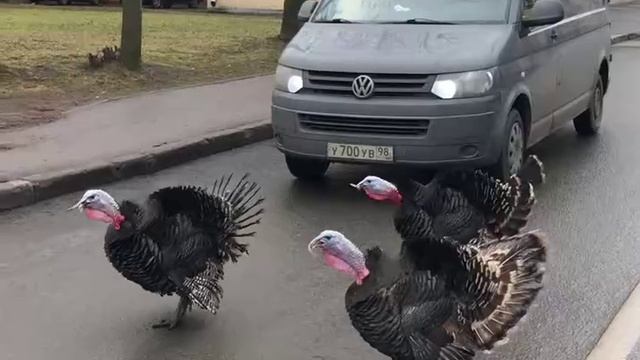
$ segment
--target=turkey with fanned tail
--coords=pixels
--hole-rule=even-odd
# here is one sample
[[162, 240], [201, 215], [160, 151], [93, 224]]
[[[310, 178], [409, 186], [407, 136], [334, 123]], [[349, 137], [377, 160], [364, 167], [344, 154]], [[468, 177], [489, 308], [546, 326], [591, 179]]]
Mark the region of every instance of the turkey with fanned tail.
[[163, 188], [149, 195], [142, 206], [127, 200], [118, 203], [104, 190], [88, 190], [71, 209], [79, 208], [89, 219], [109, 223], [104, 240], [104, 248], [111, 265], [127, 279], [138, 284], [144, 289], [162, 296], [176, 294], [181, 298], [172, 321], [164, 321], [153, 326], [174, 328], [193, 304], [214, 314], [218, 311], [223, 292], [220, 282], [224, 277], [223, 265], [229, 261], [236, 262], [241, 255], [248, 253], [246, 244], [239, 243], [237, 239], [254, 235], [248, 228], [259, 223], [263, 210], [260, 206], [264, 199], [258, 196], [260, 189], [256, 183], [248, 181], [248, 175], [243, 176], [237, 183], [231, 184], [231, 174], [216, 181], [211, 190], [191, 186], [171, 187]]
[[458, 170], [438, 172], [426, 186], [411, 179], [403, 179], [394, 184], [375, 176], [368, 176], [357, 184], [351, 184], [357, 189], [366, 193], [369, 198], [379, 201], [389, 201], [397, 205], [398, 209], [394, 215], [394, 224], [404, 240], [410, 241], [416, 235], [403, 226], [411, 214], [404, 208], [409, 199], [419, 207], [430, 215], [430, 221], [423, 230], [433, 230], [436, 236], [448, 236], [463, 244], [474, 238], [481, 229], [486, 229], [497, 237], [515, 235], [525, 226], [535, 201], [533, 186], [544, 182], [545, 176], [542, 162], [534, 155], [530, 155], [522, 166], [521, 171], [504, 182], [487, 174], [480, 170]]
[[475, 242], [478, 246], [462, 245], [449, 238], [427, 239], [428, 250], [438, 254], [437, 266], [422, 267], [407, 258], [406, 249], [396, 257], [388, 256], [378, 247], [362, 251], [342, 234], [336, 231], [325, 230], [308, 244], [309, 252], [320, 250], [327, 265], [355, 279], [346, 292], [345, 306], [353, 326], [367, 343], [380, 352], [395, 360], [470, 360], [478, 350], [490, 351], [496, 344], [507, 340], [507, 332], [515, 326], [524, 315], [542, 287], [546, 250], [543, 233], [535, 231], [498, 239], [483, 231], [477, 236], [486, 237]]

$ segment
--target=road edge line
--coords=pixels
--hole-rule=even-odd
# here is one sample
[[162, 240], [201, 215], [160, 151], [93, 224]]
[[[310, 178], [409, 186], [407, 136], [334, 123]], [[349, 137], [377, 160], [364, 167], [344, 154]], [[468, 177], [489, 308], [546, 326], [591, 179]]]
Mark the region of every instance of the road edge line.
[[585, 360], [626, 360], [627, 356], [632, 352], [636, 344], [640, 338], [640, 326], [637, 325], [638, 318], [640, 318], [640, 283], [637, 283], [634, 289], [620, 308], [615, 316], [600, 337], [598, 341]]

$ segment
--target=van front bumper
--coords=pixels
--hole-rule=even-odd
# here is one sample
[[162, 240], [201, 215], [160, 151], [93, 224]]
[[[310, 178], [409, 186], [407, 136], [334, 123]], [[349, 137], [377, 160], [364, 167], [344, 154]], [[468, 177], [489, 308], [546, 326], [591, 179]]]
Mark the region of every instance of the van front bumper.
[[[409, 165], [440, 166], [446, 165], [485, 166], [493, 164], [498, 160], [501, 146], [504, 142], [505, 112], [500, 93], [478, 98], [449, 100], [416, 98], [373, 98], [366, 100], [359, 100], [353, 97], [310, 94], [291, 94], [275, 90], [273, 94], [272, 123], [278, 149], [290, 156], [327, 160], [327, 143], [394, 146], [394, 163]], [[364, 130], [355, 132], [336, 126], [329, 129], [308, 125], [308, 117], [328, 119], [334, 122], [346, 119], [352, 124], [369, 123], [378, 124], [382, 121], [390, 125], [394, 122], [411, 125], [412, 121], [428, 124], [425, 132], [406, 134], [368, 133]], [[368, 161], [360, 160], [329, 159], [333, 162], [349, 162], [364, 163]]]

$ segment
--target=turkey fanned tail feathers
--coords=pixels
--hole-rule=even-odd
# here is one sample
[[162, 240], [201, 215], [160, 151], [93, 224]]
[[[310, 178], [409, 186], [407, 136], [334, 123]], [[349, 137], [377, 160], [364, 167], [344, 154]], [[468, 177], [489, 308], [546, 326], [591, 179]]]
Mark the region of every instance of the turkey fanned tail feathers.
[[223, 265], [228, 261], [236, 262], [241, 255], [248, 253], [247, 245], [238, 242], [236, 238], [252, 236], [256, 233], [247, 231], [250, 227], [259, 223], [263, 210], [260, 206], [264, 199], [258, 196], [260, 189], [257, 184], [249, 181], [246, 173], [237, 183], [232, 184], [232, 175], [222, 177], [215, 181], [211, 190], [194, 187], [172, 187], [160, 189], [149, 196], [150, 219], [146, 229], [162, 248], [163, 270], [167, 277], [175, 284], [178, 294], [188, 297], [191, 302], [213, 313], [217, 311], [223, 292], [219, 282], [224, 278]]
[[536, 201], [533, 187], [544, 183], [546, 177], [542, 162], [534, 155], [530, 155], [524, 163], [518, 175], [511, 178], [509, 182], [513, 185], [515, 183], [519, 187], [519, 192], [515, 208], [506, 222], [499, 231], [504, 235], [509, 236], [517, 234], [527, 224], [528, 218]]
[[248, 253], [246, 244], [240, 244], [234, 239], [242, 237], [250, 237], [255, 235], [255, 232], [244, 231], [254, 225], [259, 224], [261, 220], [260, 216], [265, 210], [259, 206], [264, 202], [264, 198], [258, 197], [261, 188], [255, 183], [248, 181], [248, 174], [246, 174], [232, 187], [229, 186], [233, 175], [221, 178], [215, 182], [211, 190], [212, 195], [225, 200], [228, 206], [227, 209], [228, 213], [222, 226], [225, 230], [226, 236], [226, 248], [225, 255], [235, 263], [238, 257], [243, 253]]
[[214, 314], [217, 312], [223, 295], [223, 290], [219, 283], [224, 277], [224, 273], [221, 265], [211, 261], [207, 262], [206, 270], [193, 277], [184, 279], [183, 285], [188, 291], [187, 296], [191, 301], [200, 307]]
[[469, 171], [451, 171], [440, 173], [434, 178], [442, 185], [453, 188], [463, 193], [473, 205], [478, 207], [488, 218], [488, 227], [491, 232], [500, 236], [511, 236], [517, 234], [527, 223], [528, 217], [535, 202], [535, 197], [533, 186], [543, 183], [545, 179], [545, 175], [542, 163], [535, 155], [529, 155], [518, 174], [511, 177], [505, 182], [490, 176], [481, 170]]
[[467, 301], [459, 309], [459, 314], [464, 325], [465, 336], [469, 337], [482, 350], [491, 350], [496, 343], [506, 340], [507, 332], [517, 324], [526, 313], [529, 307], [543, 286], [542, 281], [546, 256], [545, 238], [542, 233], [534, 231], [507, 238], [483, 240], [479, 247], [464, 247], [460, 252], [468, 272], [468, 277], [464, 286], [463, 297], [467, 297]]

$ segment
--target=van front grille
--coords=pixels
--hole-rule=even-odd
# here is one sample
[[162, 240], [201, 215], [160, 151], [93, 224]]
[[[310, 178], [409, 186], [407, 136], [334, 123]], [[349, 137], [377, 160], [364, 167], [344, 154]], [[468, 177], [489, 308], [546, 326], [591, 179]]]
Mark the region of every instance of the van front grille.
[[307, 114], [299, 114], [299, 120], [302, 127], [307, 129], [320, 131], [382, 135], [399, 135], [412, 136], [425, 134], [428, 130], [429, 120], [423, 119], [399, 119], [377, 118], [338, 116]]
[[[435, 75], [409, 74], [365, 74], [371, 77], [375, 84], [375, 88], [373, 96], [402, 96], [406, 97], [427, 96], [432, 96], [430, 90], [435, 80]], [[304, 88], [308, 91], [319, 93], [346, 95], [353, 96], [352, 85], [355, 78], [363, 74], [353, 73], [314, 71], [304, 71]]]

